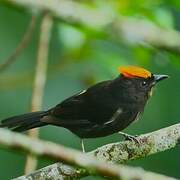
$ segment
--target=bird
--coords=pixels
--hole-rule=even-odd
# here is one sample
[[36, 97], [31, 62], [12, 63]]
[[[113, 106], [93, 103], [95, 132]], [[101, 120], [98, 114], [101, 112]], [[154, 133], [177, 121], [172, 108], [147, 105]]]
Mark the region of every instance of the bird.
[[122, 66], [118, 68], [118, 76], [111, 80], [106, 80], [98, 83], [64, 100], [55, 106], [45, 111], [38, 111], [15, 116], [2, 120], [0, 124], [0, 128], [10, 128], [12, 131], [23, 132], [31, 129], [48, 125], [52, 125], [66, 128], [82, 139], [82, 150], [85, 151], [83, 140], [87, 138], [94, 138], [107, 136], [116, 133], [120, 133], [128, 139], [136, 139], [134, 136], [121, 132], [140, 116], [144, 110], [148, 100], [151, 96], [155, 85], [159, 82], [169, 77], [168, 75], [154, 74], [144, 68], [136, 66]]

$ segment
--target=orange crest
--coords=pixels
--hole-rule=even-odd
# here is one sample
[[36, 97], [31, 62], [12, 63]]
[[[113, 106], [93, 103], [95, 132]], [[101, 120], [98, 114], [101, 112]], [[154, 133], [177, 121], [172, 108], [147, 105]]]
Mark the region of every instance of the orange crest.
[[151, 72], [150, 72], [147, 70], [140, 67], [132, 66], [121, 66], [123, 67], [119, 67], [118, 70], [120, 73], [126, 77], [133, 78], [131, 77], [135, 77], [148, 78], [152, 76]]

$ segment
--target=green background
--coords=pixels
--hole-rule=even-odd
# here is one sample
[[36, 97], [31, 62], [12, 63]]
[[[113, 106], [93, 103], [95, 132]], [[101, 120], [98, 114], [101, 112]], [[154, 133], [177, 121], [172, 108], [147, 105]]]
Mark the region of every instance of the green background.
[[[155, 89], [153, 96], [148, 103], [143, 114], [138, 123], [134, 123], [124, 131], [131, 134], [141, 134], [149, 132], [178, 123], [180, 119], [180, 62], [179, 55], [168, 52], [147, 46], [135, 45], [129, 44], [123, 41], [117, 42], [110, 38], [100, 34], [93, 33], [80, 27], [71, 26], [55, 19], [53, 26], [52, 35], [50, 46], [50, 52], [48, 62], [48, 70], [42, 109], [45, 110], [57, 104], [66, 98], [84, 89], [97, 82], [108, 79], [112, 79], [118, 75], [117, 67], [123, 65], [136, 65], [144, 67], [155, 73], [169, 74], [171, 78], [159, 84]], [[0, 119], [23, 113], [29, 112], [30, 108], [33, 82], [34, 77], [41, 16], [39, 16], [33, 36], [28, 48], [24, 49], [20, 56], [18, 56], [16, 62], [11, 65], [8, 69], [0, 74]], [[94, 6], [106, 8], [114, 8], [121, 15], [139, 18], [153, 23], [165, 29], [174, 29], [178, 30], [180, 27], [179, 14], [180, 2], [176, 0], [170, 2], [165, 0], [151, 1], [139, 0], [131, 1], [125, 0], [108, 4], [103, 1], [93, 1]], [[0, 62], [2, 63], [11, 53], [21, 39], [31, 18], [31, 13], [16, 9], [0, 3]], [[175, 177], [180, 178], [180, 147], [174, 149], [147, 157], [143, 159], [133, 161], [128, 163], [133, 166], [140, 166], [147, 170], [153, 171]], [[19, 176], [24, 174], [25, 155], [18, 152], [0, 147], [0, 179], [4, 180]], [[40, 137], [72, 148], [80, 149], [80, 139], [67, 130], [62, 128], [48, 126], [40, 128]], [[85, 141], [85, 148], [89, 151], [107, 143], [116, 142], [122, 139], [119, 135], [115, 134], [107, 137], [94, 139], [89, 139]], [[54, 163], [53, 162], [39, 158], [38, 168]]]

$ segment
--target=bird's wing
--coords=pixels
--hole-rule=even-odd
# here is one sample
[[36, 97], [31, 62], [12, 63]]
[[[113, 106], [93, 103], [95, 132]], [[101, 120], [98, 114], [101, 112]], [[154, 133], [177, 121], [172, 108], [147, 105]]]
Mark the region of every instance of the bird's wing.
[[102, 98], [102, 92], [107, 83], [107, 81], [96, 84], [88, 89], [83, 91], [68, 98], [53, 108], [49, 111], [50, 113], [51, 118], [44, 119], [43, 121], [45, 122], [54, 124], [62, 126], [69, 126], [74, 125], [78, 126], [79, 125], [81, 126], [86, 125], [86, 126], [96, 122], [93, 122], [96, 117], [99, 118], [97, 110], [98, 112], [97, 105], [98, 107], [101, 105], [97, 104], [97, 103], [102, 100], [98, 100], [98, 98]]
[[47, 118], [44, 118], [43, 121], [49, 123], [62, 126], [66, 126], [81, 125], [88, 125], [89, 123], [86, 116], [85, 116], [83, 112], [84, 106], [84, 98], [86, 91], [84, 90], [85, 91], [81, 91], [81, 92], [74, 95], [65, 100], [53, 108], [49, 110], [50, 114], [51, 115]]

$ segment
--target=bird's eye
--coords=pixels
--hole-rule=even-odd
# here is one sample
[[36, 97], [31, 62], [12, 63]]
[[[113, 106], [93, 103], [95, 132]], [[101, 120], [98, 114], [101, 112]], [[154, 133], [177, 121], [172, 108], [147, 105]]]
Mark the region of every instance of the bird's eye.
[[142, 87], [144, 87], [148, 84], [147, 83], [146, 81], [142, 81], [141, 84]]

